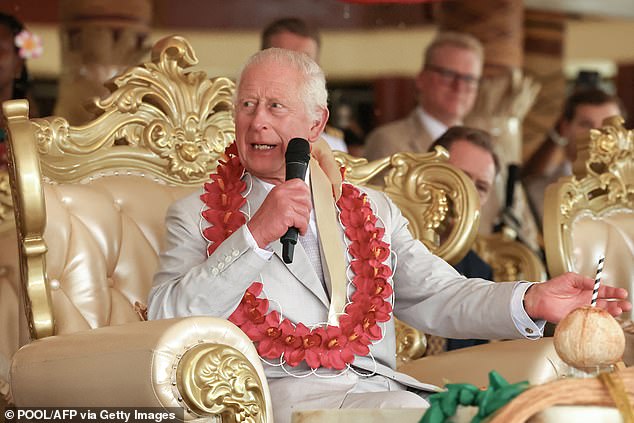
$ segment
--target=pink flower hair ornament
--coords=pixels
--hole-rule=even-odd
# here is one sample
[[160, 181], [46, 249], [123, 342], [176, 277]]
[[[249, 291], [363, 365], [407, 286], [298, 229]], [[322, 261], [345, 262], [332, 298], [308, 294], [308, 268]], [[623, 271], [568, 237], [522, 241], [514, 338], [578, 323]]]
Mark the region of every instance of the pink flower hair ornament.
[[23, 59], [28, 59], [40, 57], [43, 53], [43, 49], [41, 39], [38, 35], [32, 33], [25, 29], [18, 33], [15, 37], [14, 41], [16, 46], [19, 50], [18, 55]]

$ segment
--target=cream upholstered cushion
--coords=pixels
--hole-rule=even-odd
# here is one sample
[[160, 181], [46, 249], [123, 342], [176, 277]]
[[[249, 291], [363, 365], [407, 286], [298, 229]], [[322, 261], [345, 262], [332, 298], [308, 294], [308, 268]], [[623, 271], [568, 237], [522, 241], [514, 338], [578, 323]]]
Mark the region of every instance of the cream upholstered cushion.
[[571, 250], [572, 255], [571, 259], [575, 271], [587, 275], [593, 276], [596, 272], [599, 257], [606, 257], [603, 272], [603, 280], [608, 282], [613, 286], [619, 286], [627, 289], [630, 293], [634, 292], [634, 209], [621, 208], [603, 213], [597, 216], [591, 213], [581, 213], [574, 218], [571, 225], [570, 239], [573, 246]]
[[47, 223], [45, 237], [51, 247], [46, 257], [57, 334], [59, 334], [141, 320], [134, 307], [135, 303], [146, 304], [147, 297], [158, 262], [158, 253], [163, 246], [164, 232], [164, 217], [168, 206], [176, 199], [193, 192], [193, 188], [167, 186], [143, 176], [105, 176], [83, 184], [45, 184], [45, 192], [47, 204]]

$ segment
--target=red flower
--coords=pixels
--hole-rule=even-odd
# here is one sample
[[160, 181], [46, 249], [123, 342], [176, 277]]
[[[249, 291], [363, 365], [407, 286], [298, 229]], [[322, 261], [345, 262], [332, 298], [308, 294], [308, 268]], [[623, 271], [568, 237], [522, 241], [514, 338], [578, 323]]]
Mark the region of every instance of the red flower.
[[320, 357], [322, 366], [329, 368], [333, 368], [337, 370], [341, 370], [347, 367], [347, 364], [352, 363], [354, 359], [354, 354], [348, 344], [348, 338], [343, 333], [341, 327], [331, 326], [329, 325], [326, 329], [327, 336], [323, 344], [324, 350]]
[[[341, 370], [354, 361], [355, 354], [364, 356], [369, 354], [371, 341], [382, 339], [382, 331], [377, 322], [389, 321], [393, 306], [386, 300], [394, 293], [388, 281], [393, 272], [384, 262], [390, 257], [389, 245], [383, 241], [384, 229], [376, 226], [377, 218], [370, 207], [367, 196], [351, 185], [345, 183], [342, 187], [342, 195], [337, 204], [340, 210], [340, 218], [350, 243], [348, 250], [352, 256], [351, 267], [355, 274], [352, 283], [356, 288], [346, 309], [339, 321], [339, 327], [334, 326], [320, 327], [310, 330], [303, 323], [293, 324], [289, 319], [283, 319], [277, 311], [268, 312], [269, 303], [266, 298], [258, 298], [262, 291], [262, 284], [256, 281], [248, 288], [240, 303], [229, 319], [243, 330], [257, 345], [258, 352], [262, 357], [272, 359], [282, 357], [289, 366], [297, 366], [304, 360], [313, 370], [321, 366]], [[246, 201], [241, 194], [247, 186], [241, 179], [244, 170], [239, 160], [236, 146], [232, 144], [225, 152], [225, 159], [220, 161], [216, 174], [209, 175], [212, 182], [205, 184], [205, 192], [200, 198], [208, 207], [201, 214], [211, 225], [202, 232], [209, 241], [208, 254], [212, 254], [223, 241], [246, 222], [246, 217], [239, 211]]]

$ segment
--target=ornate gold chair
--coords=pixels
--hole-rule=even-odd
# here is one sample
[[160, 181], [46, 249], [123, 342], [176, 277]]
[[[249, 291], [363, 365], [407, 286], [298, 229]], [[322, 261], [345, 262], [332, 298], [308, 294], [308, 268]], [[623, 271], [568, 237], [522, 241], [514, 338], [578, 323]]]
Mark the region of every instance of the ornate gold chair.
[[[602, 282], [625, 288], [632, 294], [634, 290], [634, 131], [624, 129], [622, 118], [616, 116], [605, 120], [602, 128], [591, 131], [587, 139], [578, 141], [578, 157], [573, 166], [574, 175], [561, 178], [554, 184], [548, 186], [545, 195], [544, 226], [544, 238], [547, 264], [550, 274], [555, 276], [571, 270], [594, 278], [599, 258], [605, 256]], [[624, 360], [629, 365], [634, 364], [634, 331], [630, 322], [624, 322], [628, 346]], [[622, 318], [627, 321], [632, 317], [629, 313]]]
[[169, 203], [200, 188], [233, 136], [232, 102], [233, 83], [227, 78], [208, 79], [203, 72], [185, 71], [198, 62], [189, 43], [178, 36], [160, 40], [153, 48], [151, 62], [130, 69], [112, 81], [110, 96], [94, 102], [101, 115], [84, 126], [72, 127], [62, 118], [28, 119], [28, 103], [23, 100], [6, 102], [3, 106], [9, 129], [12, 185], [20, 247], [21, 282], [32, 341], [15, 353], [11, 365], [11, 387], [16, 406], [127, 407], [173, 407], [183, 411], [185, 420], [221, 415], [225, 421], [272, 422], [268, 389], [259, 358], [250, 340], [237, 327], [222, 319], [203, 317], [144, 321], [143, 311], [164, 238], [164, 216]]
[[[460, 261], [472, 246], [478, 230], [479, 208], [478, 196], [471, 180], [464, 173], [447, 163], [449, 155], [445, 149], [439, 148], [434, 152], [422, 154], [408, 153], [397, 153], [390, 157], [369, 162], [365, 159], [358, 159], [341, 152], [335, 152], [335, 158], [346, 167], [346, 180], [382, 190], [395, 202], [409, 221], [412, 234], [419, 239], [435, 254], [452, 264]], [[512, 381], [528, 379], [535, 383], [541, 383], [555, 377], [557, 369], [552, 363], [559, 362], [550, 338], [537, 341], [519, 340], [477, 346], [421, 358], [426, 348], [425, 335], [404, 323], [397, 321], [397, 359], [399, 370], [426, 382], [441, 386], [449, 382], [467, 382], [482, 386], [487, 384], [489, 371], [495, 369]], [[379, 186], [371, 184], [379, 174], [384, 176], [384, 184]], [[522, 263], [521, 271], [526, 275], [533, 268]]]

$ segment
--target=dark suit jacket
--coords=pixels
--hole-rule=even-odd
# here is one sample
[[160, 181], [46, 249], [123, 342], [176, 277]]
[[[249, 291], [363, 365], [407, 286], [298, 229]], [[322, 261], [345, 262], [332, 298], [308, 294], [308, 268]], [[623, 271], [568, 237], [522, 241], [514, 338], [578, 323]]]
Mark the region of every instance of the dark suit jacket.
[[[458, 272], [467, 277], [476, 277], [491, 280], [493, 279], [493, 272], [491, 267], [481, 259], [476, 252], [470, 249], [466, 256], [458, 263], [454, 267]], [[483, 344], [488, 342], [487, 340], [475, 339], [455, 339], [447, 338], [447, 351]]]

